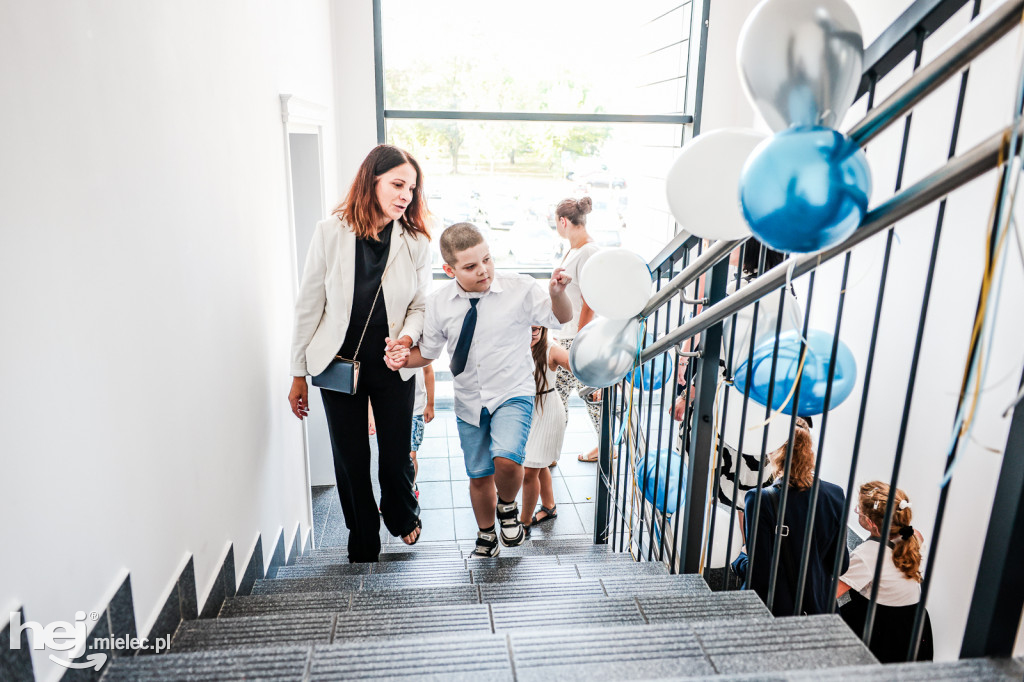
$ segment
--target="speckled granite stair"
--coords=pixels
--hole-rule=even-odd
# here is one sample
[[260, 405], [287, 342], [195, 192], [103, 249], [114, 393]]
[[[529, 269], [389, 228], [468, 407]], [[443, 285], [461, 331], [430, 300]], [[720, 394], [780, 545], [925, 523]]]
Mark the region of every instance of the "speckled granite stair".
[[732, 682], [845, 682], [849, 680], [869, 680], [873, 682], [950, 682], [964, 680], [975, 682], [1019, 682], [1024, 676], [1024, 659], [996, 659], [982, 658], [940, 662], [927, 662], [874, 665], [846, 666], [813, 670], [765, 671], [750, 674], [706, 676], [683, 676], [670, 678], [672, 682], [695, 682], [699, 681]]
[[354, 591], [338, 591], [336, 592], [310, 592], [291, 594], [269, 595], [264, 594], [232, 597], [226, 599], [217, 617], [226, 618], [291, 613], [322, 613], [333, 614], [349, 610]]
[[602, 576], [601, 582], [608, 596], [638, 596], [682, 593], [686, 594], [693, 593], [710, 594], [711, 590], [700, 576], [691, 574], [685, 575], [648, 575], [640, 579], [626, 575]]
[[710, 594], [700, 593], [651, 596], [636, 598], [641, 610], [648, 623], [673, 622], [681, 621], [695, 623], [728, 620], [742, 620], [750, 622], [761, 620], [772, 620], [773, 616], [755, 592], [748, 591], [738, 592]]
[[327, 646], [315, 646], [309, 679], [314, 681], [353, 680], [442, 680], [456, 682], [476, 682], [483, 680], [498, 682], [511, 682], [514, 678], [506, 637], [496, 635], [483, 635], [452, 638], [426, 638], [414, 641], [404, 640], [399, 651], [390, 641], [362, 640]]
[[723, 621], [692, 625], [693, 631], [712, 664], [719, 673], [735, 674], [787, 670], [808, 670], [877, 663], [876, 659], [837, 615], [781, 618], [772, 621]]
[[446, 605], [372, 609], [356, 611], [338, 615], [333, 642], [355, 639], [376, 638], [400, 638], [466, 634], [490, 634], [492, 630], [489, 610], [487, 605]]
[[295, 594], [305, 592], [330, 592], [353, 591], [361, 589], [363, 581], [362, 576], [340, 576], [322, 578], [268, 579], [260, 579], [255, 581], [251, 594], [256, 595], [287, 594]]
[[214, 649], [252, 648], [276, 645], [280, 646], [322, 643], [330, 643], [337, 616], [333, 614], [303, 613], [284, 613], [262, 616], [191, 620], [182, 622], [171, 641], [170, 651], [174, 653]]
[[628, 627], [604, 628], [579, 632], [561, 631], [539, 628], [532, 632], [513, 632], [509, 638], [515, 664], [516, 678], [519, 682], [588, 682], [613, 679], [652, 679], [675, 675], [711, 675], [715, 672], [690, 629], [685, 626], [656, 626], [642, 628]]
[[219, 682], [223, 680], [259, 680], [287, 682], [300, 682], [304, 677], [312, 650], [310, 646], [294, 647], [271, 647], [254, 650], [250, 649], [205, 651], [186, 653], [166, 653], [158, 655], [115, 657], [105, 668], [101, 679], [105, 682], [116, 682], [188, 680], [196, 682]]

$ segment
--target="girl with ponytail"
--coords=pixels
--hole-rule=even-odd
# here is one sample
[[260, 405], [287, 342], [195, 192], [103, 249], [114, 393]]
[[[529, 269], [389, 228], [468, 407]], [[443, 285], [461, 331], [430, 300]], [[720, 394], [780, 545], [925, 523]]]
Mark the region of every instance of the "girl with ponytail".
[[[877, 603], [869, 648], [881, 663], [906, 661], [909, 649], [914, 620], [921, 593], [921, 534], [912, 527], [912, 505], [904, 491], [897, 489], [893, 498], [894, 507], [890, 533], [884, 544], [885, 556], [879, 581]], [[860, 525], [872, 535], [852, 552], [849, 568], [840, 578], [836, 597], [849, 592], [851, 600], [839, 609], [843, 619], [860, 636], [864, 628], [878, 554], [884, 547], [880, 536], [886, 512], [890, 489], [888, 484], [878, 481], [871, 481], [860, 486], [857, 512]], [[926, 611], [917, 660], [933, 660], [933, 647], [930, 620]]]

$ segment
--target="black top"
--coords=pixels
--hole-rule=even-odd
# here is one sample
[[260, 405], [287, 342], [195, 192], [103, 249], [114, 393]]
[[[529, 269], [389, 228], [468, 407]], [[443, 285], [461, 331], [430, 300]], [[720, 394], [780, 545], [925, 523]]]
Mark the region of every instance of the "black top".
[[[371, 306], [377, 293], [387, 262], [390, 251], [392, 229], [389, 223], [378, 235], [380, 240], [356, 238], [355, 254], [353, 303], [347, 332], [339, 354], [348, 359], [364, 360], [368, 357], [382, 355], [382, 348], [374, 348], [371, 354], [367, 356], [367, 346], [370, 338], [378, 339], [388, 335], [388, 321], [383, 292], [378, 296], [371, 315]], [[370, 317], [369, 326], [359, 352], [359, 358], [353, 358], [368, 317]]]
[[[802, 609], [807, 614], [828, 613], [836, 598], [831, 583], [834, 561], [837, 552], [841, 552], [840, 575], [847, 570], [849, 563], [846, 541], [846, 525], [840, 521], [845, 497], [840, 486], [821, 480], [818, 495]], [[745, 588], [753, 589], [766, 601], [769, 587], [773, 548], [777, 525], [781, 485], [777, 483], [763, 490], [756, 538], [751, 538], [757, 490], [747, 491], [745, 501], [745, 528], [748, 547], [753, 543], [757, 544], [753, 575], [748, 574], [748, 556], [742, 553], [733, 563], [734, 570], [745, 579]], [[772, 610], [777, 617], [794, 615], [797, 582], [808, 509], [811, 501], [811, 491], [790, 488], [785, 511], [785, 522], [789, 533], [782, 538], [779, 566]]]

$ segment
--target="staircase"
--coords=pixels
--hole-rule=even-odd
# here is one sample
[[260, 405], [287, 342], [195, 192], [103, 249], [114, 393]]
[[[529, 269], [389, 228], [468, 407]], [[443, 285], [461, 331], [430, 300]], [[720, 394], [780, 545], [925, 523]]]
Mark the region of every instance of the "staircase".
[[712, 592], [699, 575], [670, 575], [661, 563], [635, 563], [628, 554], [613, 553], [584, 536], [532, 540], [489, 560], [468, 558], [472, 542], [444, 542], [386, 545], [378, 564], [348, 564], [344, 547], [320, 548], [277, 570], [275, 577], [257, 580], [249, 594], [226, 599], [216, 618], [182, 621], [166, 654], [113, 658], [101, 678], [105, 682], [163, 679], [218, 680], [241, 679], [282, 680], [390, 679], [395, 678], [452, 680], [737, 679], [828, 680], [850, 679], [911, 680], [961, 679], [1018, 681], [1024, 673], [1024, 661], [978, 659], [946, 663], [881, 666], [836, 615], [775, 619], [753, 592]]

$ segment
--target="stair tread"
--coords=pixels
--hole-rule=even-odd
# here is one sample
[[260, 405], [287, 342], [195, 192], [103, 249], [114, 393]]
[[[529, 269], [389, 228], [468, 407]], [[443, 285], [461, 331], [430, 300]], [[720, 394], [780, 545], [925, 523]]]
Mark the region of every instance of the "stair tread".
[[511, 681], [514, 677], [505, 636], [484, 634], [441, 638], [429, 638], [403, 642], [400, 655], [390, 641], [363, 640], [315, 646], [309, 675], [311, 680], [327, 680], [348, 679], [371, 680], [402, 678], [420, 680], [464, 680], [471, 682], [481, 679]]
[[292, 612], [317, 613], [336, 613], [349, 610], [352, 591], [340, 592], [308, 592], [289, 594], [268, 594], [236, 596], [226, 599], [217, 617], [224, 618]]
[[429, 588], [406, 588], [383, 590], [361, 591], [352, 594], [351, 611], [385, 608], [398, 608], [426, 604], [480, 604], [478, 586], [468, 584]]
[[514, 630], [535, 630], [542, 625], [546, 629], [568, 629], [604, 625], [642, 625], [646, 623], [634, 600], [625, 598], [597, 598], [584, 601], [572, 599], [500, 602], [491, 604], [491, 611], [495, 632]]
[[554, 582], [516, 581], [478, 583], [482, 603], [495, 603], [505, 601], [544, 600], [563, 598], [605, 598], [606, 594], [600, 582], [596, 580], [578, 580]]
[[269, 647], [258, 649], [199, 651], [184, 653], [167, 652], [159, 655], [123, 656], [113, 658], [104, 669], [103, 681], [108, 682], [118, 682], [185, 679], [198, 682], [218, 682], [222, 680], [245, 680], [302, 681], [312, 647], [308, 646], [296, 647]]
[[182, 622], [172, 640], [170, 650], [175, 652], [207, 649], [250, 648], [271, 645], [329, 643], [336, 616], [332, 614], [284, 613], [275, 615], [245, 616], [233, 618], [191, 620]]
[[696, 622], [743, 619], [748, 620], [772, 620], [773, 616], [755, 592], [747, 591], [723, 593], [695, 593], [691, 595], [660, 595], [656, 597], [644, 596], [636, 598], [648, 623], [682, 620]]
[[545, 628], [529, 632], [512, 632], [509, 637], [515, 663], [517, 680], [525, 682], [545, 682], [552, 679], [586, 682], [596, 679], [649, 679], [680, 675], [711, 675], [715, 672], [703, 652], [696, 638], [686, 625], [638, 628], [632, 627], [605, 627], [598, 630], [550, 632]]
[[334, 642], [353, 639], [376, 638], [389, 638], [393, 639], [436, 635], [443, 633], [451, 635], [469, 633], [488, 634], [492, 632], [490, 614], [487, 605], [421, 605], [416, 607], [368, 609], [339, 615], [334, 633]]
[[877, 663], [873, 655], [845, 624], [838, 615], [818, 615], [776, 619], [769, 623], [762, 621], [721, 621], [692, 624], [693, 630], [715, 668], [721, 673], [740, 673], [802, 669], [806, 670]]
[[310, 592], [334, 592], [359, 590], [364, 580], [358, 576], [335, 576], [333, 577], [301, 578], [289, 578], [259, 579], [255, 581], [252, 592], [253, 595], [263, 595]]

